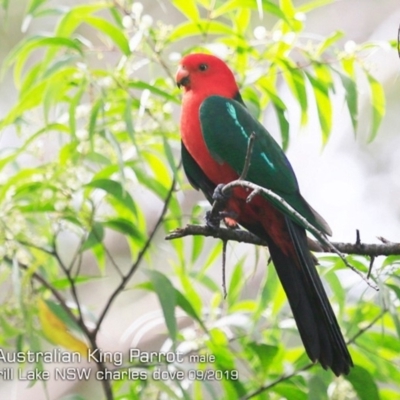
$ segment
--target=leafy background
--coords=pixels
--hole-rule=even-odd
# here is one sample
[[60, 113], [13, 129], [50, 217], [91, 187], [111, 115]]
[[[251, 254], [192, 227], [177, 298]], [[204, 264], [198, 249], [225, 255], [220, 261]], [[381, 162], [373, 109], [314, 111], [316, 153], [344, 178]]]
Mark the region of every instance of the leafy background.
[[[27, 388], [26, 382], [2, 382], [2, 397], [63, 398], [245, 398], [391, 399], [399, 397], [399, 380], [398, 256], [376, 259], [373, 277], [382, 290], [376, 294], [332, 256], [320, 256], [321, 270], [357, 367], [346, 377], [337, 378], [317, 366], [310, 368], [273, 267], [265, 269], [269, 254], [263, 249], [230, 243], [228, 247], [228, 297], [223, 299], [221, 284], [221, 242], [197, 237], [165, 242], [164, 234], [189, 222], [202, 223], [207, 207], [201, 196], [190, 188], [180, 169], [178, 127], [180, 94], [172, 78], [181, 54], [204, 49], [225, 56], [236, 73], [251, 111], [264, 122], [289, 154], [305, 196], [331, 224], [337, 240], [355, 241], [355, 228], [360, 228], [362, 241], [373, 241], [378, 234], [395, 241], [398, 236], [399, 193], [397, 154], [399, 138], [396, 38], [399, 9], [396, 1], [321, 1], [309, 2], [239, 0], [223, 1], [149, 1], [141, 3], [121, 0], [98, 2], [33, 0], [16, 4], [3, 0], [1, 15], [2, 74], [0, 171], [1, 257], [0, 345], [9, 351], [49, 349], [55, 345], [82, 352], [86, 345], [112, 351], [127, 351], [131, 346], [150, 351], [169, 350], [215, 354], [216, 361], [208, 364], [181, 364], [162, 367], [171, 371], [181, 368], [213, 369], [229, 373], [239, 369], [239, 378], [211, 382], [147, 381], [52, 381]], [[368, 269], [369, 259], [355, 256], [348, 259], [363, 272]], [[56, 365], [35, 365], [51, 371]], [[149, 365], [149, 372], [161, 366]], [[90, 365], [94, 370], [105, 365]]]

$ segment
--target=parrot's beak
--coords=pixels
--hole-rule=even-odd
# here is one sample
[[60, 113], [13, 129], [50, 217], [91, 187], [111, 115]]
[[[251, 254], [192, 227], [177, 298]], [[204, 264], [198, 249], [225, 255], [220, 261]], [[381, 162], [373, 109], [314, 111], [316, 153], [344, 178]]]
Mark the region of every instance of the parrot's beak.
[[190, 83], [189, 71], [183, 66], [180, 66], [177, 71], [176, 76], [176, 82], [179, 89], [182, 86], [187, 87]]

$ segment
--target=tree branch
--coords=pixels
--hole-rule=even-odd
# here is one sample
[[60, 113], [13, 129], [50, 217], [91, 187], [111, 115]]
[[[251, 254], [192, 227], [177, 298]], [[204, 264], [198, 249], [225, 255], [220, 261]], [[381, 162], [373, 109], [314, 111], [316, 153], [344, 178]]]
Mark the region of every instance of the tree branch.
[[[200, 235], [200, 236], [217, 238], [223, 240], [227, 240], [262, 246], [268, 246], [266, 242], [250, 232], [240, 229], [218, 228], [214, 229], [207, 226], [199, 225], [190, 225], [190, 224], [185, 227], [177, 229], [171, 232], [166, 236], [166, 240], [171, 240], [188, 236], [193, 236]], [[342, 253], [374, 257], [379, 256], [400, 255], [400, 243], [393, 243], [393, 242], [378, 244], [350, 243], [338, 242], [332, 242], [332, 245]], [[315, 244], [315, 242], [310, 239], [310, 246], [313, 246], [312, 250], [318, 246], [319, 250], [315, 250], [318, 252], [327, 253], [333, 253], [332, 249], [328, 248], [323, 248]]]
[[[71, 310], [63, 296], [59, 292], [56, 288], [37, 272], [33, 272], [27, 265], [18, 262], [18, 267], [23, 270], [30, 274], [33, 279], [41, 284], [51, 292], [53, 296], [57, 299], [60, 305], [64, 310], [72, 321], [74, 321], [80, 328], [85, 336], [89, 342], [92, 350], [99, 350], [99, 354], [101, 351], [97, 345], [96, 338], [92, 336], [91, 332], [85, 324], [81, 314], [79, 316], [75, 316]], [[104, 378], [101, 382], [107, 400], [113, 400], [114, 396], [113, 395], [110, 381]], [[98, 371], [106, 371], [106, 366], [100, 357], [99, 360], [95, 361], [97, 365]], [[12, 260], [7, 257], [4, 259], [8, 262], [12, 263]]]
[[[130, 268], [127, 274], [122, 278], [120, 283], [115, 289], [109, 298], [104, 308], [100, 314], [95, 328], [91, 334], [94, 339], [97, 335], [102, 323], [112, 304], [118, 295], [122, 292], [133, 275], [137, 269], [143, 258], [149, 248], [158, 229], [161, 224], [168, 209], [168, 206], [172, 197], [176, 182], [176, 178], [174, 175], [170, 188], [164, 201], [163, 208], [158, 219], [146, 241], [138, 255], [137, 258]], [[181, 167], [179, 164], [177, 168]]]

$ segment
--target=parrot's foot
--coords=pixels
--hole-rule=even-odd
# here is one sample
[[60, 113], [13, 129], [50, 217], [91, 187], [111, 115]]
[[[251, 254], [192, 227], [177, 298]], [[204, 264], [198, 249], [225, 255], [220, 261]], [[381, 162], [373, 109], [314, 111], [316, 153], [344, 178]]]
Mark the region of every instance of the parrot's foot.
[[214, 201], [228, 201], [231, 196], [231, 191], [228, 191], [228, 193], [224, 192], [223, 189], [225, 186], [225, 184], [218, 184], [215, 189], [212, 197]]
[[222, 220], [223, 220], [228, 227], [236, 224], [230, 221], [234, 221], [237, 216], [236, 213], [224, 210], [227, 206], [227, 204], [232, 195], [232, 190], [224, 191], [225, 184], [218, 184], [215, 189], [212, 197], [214, 201], [212, 210], [206, 213], [206, 225], [210, 228], [214, 229], [218, 229]]
[[230, 228], [237, 228], [237, 224], [236, 220], [237, 218], [237, 214], [233, 212], [229, 211], [221, 211], [216, 214], [211, 211], [207, 211], [205, 219], [206, 219], [206, 225], [210, 228], [214, 229], [218, 229], [220, 226], [221, 221], [224, 220], [225, 225]]
[[207, 227], [211, 228], [212, 229], [218, 229], [220, 225], [221, 219], [223, 219], [219, 216], [219, 212], [216, 216], [211, 210], [209, 211], [207, 211], [205, 217]]

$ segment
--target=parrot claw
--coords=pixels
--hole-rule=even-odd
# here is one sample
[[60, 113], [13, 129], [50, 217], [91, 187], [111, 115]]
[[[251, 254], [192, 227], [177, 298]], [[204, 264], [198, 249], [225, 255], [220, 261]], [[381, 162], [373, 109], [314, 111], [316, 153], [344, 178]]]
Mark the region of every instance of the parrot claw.
[[225, 186], [225, 184], [218, 184], [215, 189], [212, 197], [214, 201], [226, 201], [231, 197], [231, 193], [225, 193], [223, 190]]
[[218, 229], [220, 226], [221, 219], [220, 215], [213, 215], [216, 213], [214, 213], [210, 210], [211, 211], [207, 211], [206, 214], [205, 218], [207, 227], [211, 228], [212, 229]]
[[212, 211], [208, 211], [207, 210], [205, 220], [206, 218], [206, 224], [209, 228], [214, 229], [218, 229], [220, 226], [221, 221], [224, 220], [225, 225], [229, 228], [236, 229], [237, 227], [237, 221], [236, 223], [237, 214], [233, 212], [227, 211], [219, 211], [216, 216]]

